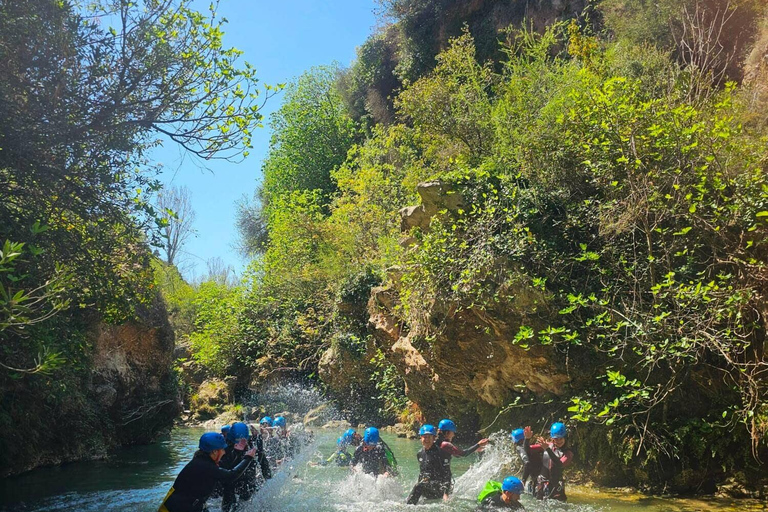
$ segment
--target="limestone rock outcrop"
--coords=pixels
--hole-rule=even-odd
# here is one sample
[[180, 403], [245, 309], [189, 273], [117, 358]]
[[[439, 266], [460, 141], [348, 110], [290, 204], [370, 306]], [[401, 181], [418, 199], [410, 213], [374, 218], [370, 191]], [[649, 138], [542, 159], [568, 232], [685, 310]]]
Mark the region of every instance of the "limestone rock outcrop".
[[[494, 311], [462, 305], [437, 303], [424, 306], [421, 316], [430, 319], [428, 326], [411, 326], [398, 310], [401, 269], [394, 269], [385, 285], [373, 289], [368, 306], [370, 327], [374, 333], [375, 344], [396, 367], [404, 378], [408, 397], [415, 402], [428, 418], [446, 415], [465, 418], [475, 424], [481, 423], [520, 395], [531, 394], [539, 397], [563, 395], [571, 379], [563, 357], [547, 347], [538, 346], [527, 350], [513, 343], [516, 334], [522, 325], [542, 328], [541, 321], [534, 313], [545, 301], [543, 292], [521, 282], [514, 283], [514, 304], [501, 304]], [[406, 237], [413, 228], [428, 229], [433, 216], [454, 212], [467, 206], [460, 192], [445, 183], [434, 181], [420, 184], [417, 189], [423, 204], [401, 209], [401, 229]]]

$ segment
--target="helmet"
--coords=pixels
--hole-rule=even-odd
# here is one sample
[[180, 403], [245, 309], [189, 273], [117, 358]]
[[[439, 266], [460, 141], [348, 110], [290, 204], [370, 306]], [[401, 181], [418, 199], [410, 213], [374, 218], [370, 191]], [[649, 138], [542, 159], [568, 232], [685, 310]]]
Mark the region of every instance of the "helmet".
[[342, 436], [340, 439], [343, 439], [345, 443], [350, 444], [353, 442], [356, 431], [353, 429], [348, 429]]
[[519, 478], [512, 476], [510, 476], [505, 478], [502, 484], [502, 491], [511, 492], [515, 494], [523, 494], [524, 490], [523, 484]]
[[228, 441], [234, 443], [241, 439], [248, 439], [250, 436], [250, 431], [248, 427], [245, 423], [241, 422], [235, 422], [228, 431], [227, 438]]
[[213, 432], [209, 432], [202, 435], [199, 441], [199, 448], [201, 451], [209, 453], [215, 450], [224, 449], [228, 446], [222, 434]]
[[516, 443], [522, 441], [524, 438], [524, 430], [521, 428], [517, 428], [519, 429], [516, 429], [511, 432], [511, 436], [512, 440]]
[[272, 427], [273, 425], [273, 421], [271, 417], [267, 416], [266, 416], [262, 418], [259, 423], [261, 425], [267, 424], [267, 426]]
[[380, 441], [379, 430], [375, 427], [370, 427], [365, 430], [363, 439], [363, 443], [370, 445], [376, 444]]
[[560, 422], [556, 422], [551, 425], [550, 432], [550, 437], [554, 439], [557, 438], [563, 438], [567, 437], [567, 433], [566, 428], [564, 424]]
[[438, 429], [444, 431], [451, 431], [455, 432], [456, 430], [456, 426], [454, 422], [452, 420], [448, 419], [444, 419], [440, 421], [438, 425]]
[[434, 426], [429, 424], [426, 424], [421, 427], [419, 431], [419, 435], [421, 436], [426, 435], [431, 435], [435, 436], [437, 434], [436, 430]]
[[231, 425], [225, 425], [221, 427], [221, 434], [226, 437], [227, 434], [231, 427]]
[[337, 446], [342, 447], [347, 445], [348, 444], [345, 439], [344, 436], [337, 438]]
[[277, 427], [281, 427], [285, 428], [286, 426], [286, 420], [285, 418], [281, 416], [276, 416], [278, 417], [275, 417], [273, 422], [273, 426]]

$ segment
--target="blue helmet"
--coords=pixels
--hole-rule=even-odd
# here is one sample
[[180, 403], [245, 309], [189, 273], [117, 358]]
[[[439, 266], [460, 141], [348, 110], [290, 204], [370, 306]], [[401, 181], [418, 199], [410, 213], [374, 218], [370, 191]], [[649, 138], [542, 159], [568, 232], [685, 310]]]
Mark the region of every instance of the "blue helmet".
[[437, 434], [436, 430], [434, 426], [429, 424], [425, 424], [420, 428], [419, 433], [420, 436], [427, 435], [431, 435], [435, 436]]
[[513, 430], [511, 433], [511, 437], [513, 441], [513, 442], [517, 443], [523, 440], [524, 438], [524, 430], [521, 428], [520, 428]]
[[515, 494], [523, 494], [524, 490], [523, 484], [519, 478], [512, 476], [510, 476], [505, 478], [502, 484], [502, 491], [511, 492]]
[[347, 440], [346, 440], [344, 436], [337, 438], [337, 446], [342, 447], [344, 447], [348, 445], [349, 444]]
[[225, 425], [221, 427], [221, 433], [225, 438], [227, 435], [227, 434], [231, 427], [231, 425]]
[[272, 427], [273, 425], [273, 421], [271, 417], [267, 416], [265, 416], [260, 420], [259, 424], [262, 425], [266, 423], [268, 427]]
[[567, 437], [567, 432], [566, 428], [564, 424], [560, 422], [556, 422], [551, 425], [550, 432], [550, 437], [554, 439], [557, 438], [563, 438]]
[[227, 440], [232, 443], [236, 442], [240, 439], [248, 439], [250, 436], [250, 430], [246, 424], [242, 422], [235, 422], [231, 427], [228, 432], [227, 436]]
[[224, 449], [228, 446], [222, 434], [213, 432], [209, 432], [202, 435], [199, 441], [199, 448], [201, 451], [209, 453], [215, 450]]
[[363, 438], [363, 443], [370, 445], [377, 444], [380, 440], [379, 430], [375, 427], [370, 427], [365, 430]]
[[285, 418], [281, 416], [276, 416], [278, 417], [275, 417], [273, 422], [273, 426], [278, 427], [286, 427], [286, 420]]
[[456, 426], [454, 422], [452, 420], [448, 419], [444, 419], [440, 421], [438, 425], [438, 429], [442, 431], [450, 431], [455, 432], [456, 430]]
[[350, 444], [353, 442], [356, 432], [355, 430], [350, 428], [344, 433], [340, 439], [343, 439], [345, 443]]

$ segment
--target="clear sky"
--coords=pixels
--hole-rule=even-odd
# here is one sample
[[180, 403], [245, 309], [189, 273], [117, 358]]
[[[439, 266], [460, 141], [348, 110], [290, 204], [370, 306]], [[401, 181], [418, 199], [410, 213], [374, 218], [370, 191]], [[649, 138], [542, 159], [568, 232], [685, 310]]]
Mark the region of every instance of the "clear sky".
[[[255, 66], [261, 81], [268, 84], [288, 82], [313, 66], [327, 64], [336, 61], [348, 66], [354, 59], [356, 50], [375, 29], [375, 0], [249, 0], [221, 0], [218, 15], [227, 18], [224, 40], [226, 45], [237, 47], [245, 52], [243, 58]], [[237, 237], [235, 222], [236, 202], [244, 195], [252, 196], [260, 177], [261, 163], [267, 152], [269, 139], [268, 114], [280, 107], [282, 95], [273, 98], [264, 108], [265, 126], [256, 131], [250, 156], [243, 162], [236, 164], [220, 161], [206, 161], [207, 170], [201, 167], [201, 162], [184, 155], [171, 142], [156, 152], [153, 158], [165, 168], [161, 178], [164, 183], [188, 187], [196, 215], [194, 226], [198, 235], [187, 242], [179, 265], [188, 279], [205, 274], [207, 259], [218, 257], [241, 273], [247, 262], [240, 257], [234, 247]], [[208, 3], [204, 2], [198, 9], [204, 12]]]

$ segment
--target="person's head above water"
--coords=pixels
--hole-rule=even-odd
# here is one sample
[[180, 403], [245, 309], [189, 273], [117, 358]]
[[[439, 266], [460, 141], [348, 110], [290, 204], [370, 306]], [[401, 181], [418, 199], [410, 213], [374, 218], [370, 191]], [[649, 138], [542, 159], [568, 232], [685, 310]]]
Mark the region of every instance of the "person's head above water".
[[519, 501], [520, 496], [524, 491], [524, 487], [522, 482], [518, 477], [510, 476], [505, 478], [502, 484], [502, 498], [507, 504], [511, 501]]
[[518, 443], [524, 440], [524, 429], [522, 428], [518, 428], [514, 430], [513, 430], [510, 435], [514, 443]]
[[419, 433], [423, 447], [428, 450], [433, 446], [437, 432], [434, 426], [429, 424], [425, 424], [420, 428]]
[[272, 427], [273, 425], [273, 421], [271, 417], [267, 416], [265, 416], [259, 421], [259, 425], [262, 427]]
[[236, 449], [243, 450], [246, 448], [248, 440], [250, 436], [250, 430], [246, 424], [242, 422], [236, 422], [232, 424], [227, 435], [227, 442], [234, 444]]
[[202, 435], [199, 441], [199, 450], [209, 455], [216, 462], [218, 462], [224, 454], [227, 446], [227, 443], [222, 433], [209, 432]]
[[372, 447], [379, 443], [380, 439], [379, 430], [375, 427], [369, 427], [364, 431], [363, 441], [362, 439], [364, 449]]
[[350, 428], [342, 435], [341, 440], [342, 438], [345, 442], [347, 444], [356, 446], [359, 445], [361, 437], [357, 433], [354, 429]]
[[444, 419], [439, 422], [438, 427], [438, 435], [442, 436], [446, 440], [450, 442], [455, 435], [456, 429], [456, 425], [452, 420], [448, 419]]
[[273, 425], [274, 427], [278, 427], [283, 429], [287, 429], [287, 424], [286, 419], [282, 416], [277, 416], [274, 418]]
[[554, 445], [558, 447], [562, 447], [565, 444], [567, 436], [567, 430], [565, 425], [560, 422], [556, 422], [551, 425], [550, 430], [550, 436]]

